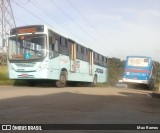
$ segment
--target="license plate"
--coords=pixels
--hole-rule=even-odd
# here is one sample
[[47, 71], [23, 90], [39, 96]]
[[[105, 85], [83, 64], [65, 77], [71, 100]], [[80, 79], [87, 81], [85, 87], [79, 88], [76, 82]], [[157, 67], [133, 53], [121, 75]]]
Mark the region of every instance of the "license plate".
[[28, 74], [22, 74], [22, 77], [28, 77]]

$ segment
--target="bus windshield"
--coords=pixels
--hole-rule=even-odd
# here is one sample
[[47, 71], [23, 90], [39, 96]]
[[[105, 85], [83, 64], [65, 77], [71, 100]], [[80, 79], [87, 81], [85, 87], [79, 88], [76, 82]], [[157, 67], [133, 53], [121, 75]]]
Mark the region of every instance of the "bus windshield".
[[46, 35], [38, 34], [39, 35], [35, 35], [31, 34], [33, 35], [26, 35], [10, 37], [8, 42], [9, 48], [9, 59], [12, 60], [24, 60], [37, 59], [44, 58], [46, 55]]
[[128, 64], [128, 66], [139, 67], [148, 67], [149, 63], [149, 59], [147, 58], [128, 58], [127, 66]]

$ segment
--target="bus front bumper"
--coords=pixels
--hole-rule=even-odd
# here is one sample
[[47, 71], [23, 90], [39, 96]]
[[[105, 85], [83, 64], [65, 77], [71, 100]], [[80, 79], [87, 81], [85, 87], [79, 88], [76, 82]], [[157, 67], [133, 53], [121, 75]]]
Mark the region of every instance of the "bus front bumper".
[[123, 77], [122, 82], [135, 83], [148, 84], [148, 80], [143, 80], [131, 79], [124, 78]]
[[10, 71], [9, 74], [9, 78], [12, 79], [48, 79], [47, 71], [43, 71], [37, 72], [38, 71], [28, 72], [20, 72]]

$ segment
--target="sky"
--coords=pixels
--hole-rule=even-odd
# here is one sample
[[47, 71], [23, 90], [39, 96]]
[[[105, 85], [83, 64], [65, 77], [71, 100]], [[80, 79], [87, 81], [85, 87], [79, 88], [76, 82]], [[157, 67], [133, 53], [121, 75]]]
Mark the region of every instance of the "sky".
[[12, 8], [16, 23], [16, 26], [32, 25], [37, 24], [42, 24], [49, 25], [56, 32], [66, 37], [76, 41], [76, 42], [94, 50], [101, 54], [105, 56], [119, 58], [124, 59], [129, 55], [135, 55], [148, 56], [152, 57], [155, 61], [160, 61], [160, 0], [11, 0]]

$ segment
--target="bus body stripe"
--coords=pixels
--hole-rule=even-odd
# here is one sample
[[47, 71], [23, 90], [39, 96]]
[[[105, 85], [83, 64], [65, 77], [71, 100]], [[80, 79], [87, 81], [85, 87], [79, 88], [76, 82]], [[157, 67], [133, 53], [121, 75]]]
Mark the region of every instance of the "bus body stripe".
[[145, 73], [149, 73], [149, 70], [143, 70], [131, 69], [125, 69], [125, 72], [140, 72]]

